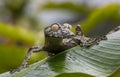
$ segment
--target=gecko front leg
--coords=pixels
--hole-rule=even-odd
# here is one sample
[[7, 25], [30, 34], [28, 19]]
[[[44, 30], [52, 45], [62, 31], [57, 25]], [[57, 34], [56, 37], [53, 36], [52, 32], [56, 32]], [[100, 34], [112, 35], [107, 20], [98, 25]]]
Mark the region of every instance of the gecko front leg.
[[28, 62], [32, 53], [42, 51], [43, 49], [43, 47], [38, 46], [34, 46], [30, 48], [29, 48], [23, 62], [21, 66], [18, 68], [10, 71], [11, 74], [18, 71], [18, 72], [27, 67]]

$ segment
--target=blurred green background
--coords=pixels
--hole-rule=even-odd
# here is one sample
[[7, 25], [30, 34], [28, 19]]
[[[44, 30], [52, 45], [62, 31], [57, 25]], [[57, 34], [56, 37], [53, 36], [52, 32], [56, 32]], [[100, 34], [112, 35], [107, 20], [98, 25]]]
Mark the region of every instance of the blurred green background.
[[[80, 24], [86, 36], [93, 37], [99, 37], [106, 34], [111, 30], [120, 24], [120, 0], [0, 0], [0, 73], [2, 73], [12, 69], [16, 68], [21, 65], [25, 55], [28, 48], [34, 45], [44, 45], [44, 32], [43, 34], [44, 27], [48, 26], [53, 23], [58, 23], [62, 24], [64, 23], [68, 23], [73, 25]], [[39, 60], [41, 60], [47, 56], [47, 52], [41, 52], [39, 53], [34, 53], [31, 57], [29, 64], [33, 63]]]

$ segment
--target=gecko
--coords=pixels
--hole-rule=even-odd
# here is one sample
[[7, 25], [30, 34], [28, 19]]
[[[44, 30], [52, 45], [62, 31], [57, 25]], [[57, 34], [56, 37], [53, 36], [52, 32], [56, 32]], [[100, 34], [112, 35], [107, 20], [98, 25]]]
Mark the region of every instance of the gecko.
[[27, 67], [27, 64], [30, 58], [30, 55], [35, 52], [46, 51], [47, 51], [49, 56], [54, 55], [66, 50], [74, 47], [78, 45], [81, 46], [88, 47], [92, 45], [97, 44], [99, 40], [95, 38], [89, 38], [84, 36], [86, 35], [84, 35], [80, 26], [81, 25], [77, 25], [75, 29], [75, 33], [72, 32], [72, 25], [71, 25], [67, 23], [62, 24], [64, 25], [60, 25], [59, 23], [55, 23], [49, 26], [44, 29], [45, 42], [44, 46], [33, 46], [30, 48], [29, 48], [25, 57], [22, 64], [19, 68], [11, 70], [10, 72], [11, 74], [17, 71], [21, 71], [23, 69]]

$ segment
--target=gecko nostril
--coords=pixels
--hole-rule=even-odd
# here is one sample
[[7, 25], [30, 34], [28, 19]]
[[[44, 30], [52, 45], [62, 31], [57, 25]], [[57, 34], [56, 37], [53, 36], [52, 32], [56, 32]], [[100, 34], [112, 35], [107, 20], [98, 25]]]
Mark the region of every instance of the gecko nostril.
[[53, 31], [57, 31], [59, 28], [59, 24], [53, 24], [51, 27], [52, 32]]
[[66, 23], [62, 24], [65, 26], [63, 27], [71, 30], [72, 28], [72, 26], [70, 24]]

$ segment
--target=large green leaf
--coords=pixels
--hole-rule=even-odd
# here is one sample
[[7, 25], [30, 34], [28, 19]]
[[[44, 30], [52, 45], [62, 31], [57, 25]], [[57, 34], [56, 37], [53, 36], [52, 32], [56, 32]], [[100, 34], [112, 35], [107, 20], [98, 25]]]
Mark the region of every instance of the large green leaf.
[[103, 40], [97, 45], [91, 46], [93, 47], [86, 48], [78, 46], [77, 46], [59, 54], [52, 57], [49, 57], [45, 59], [42, 61], [36, 63], [32, 65], [26, 69], [20, 72], [10, 75], [8, 72], [1, 75], [0, 76], [7, 77], [5, 76], [12, 77], [56, 77], [69, 77], [67, 76], [76, 77], [89, 77], [93, 76], [100, 77], [105, 77], [110, 75], [116, 71], [120, 66], [120, 31], [117, 31], [117, 32], [107, 35], [108, 40]]

